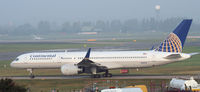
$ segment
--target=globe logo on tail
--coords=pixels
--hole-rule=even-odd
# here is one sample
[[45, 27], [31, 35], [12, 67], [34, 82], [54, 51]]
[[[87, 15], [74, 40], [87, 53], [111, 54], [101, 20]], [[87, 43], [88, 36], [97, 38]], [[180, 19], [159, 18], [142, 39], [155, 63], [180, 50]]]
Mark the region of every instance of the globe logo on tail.
[[164, 40], [156, 50], [156, 51], [167, 52], [182, 52], [182, 45], [181, 41], [177, 35], [173, 33], [170, 33], [166, 40]]

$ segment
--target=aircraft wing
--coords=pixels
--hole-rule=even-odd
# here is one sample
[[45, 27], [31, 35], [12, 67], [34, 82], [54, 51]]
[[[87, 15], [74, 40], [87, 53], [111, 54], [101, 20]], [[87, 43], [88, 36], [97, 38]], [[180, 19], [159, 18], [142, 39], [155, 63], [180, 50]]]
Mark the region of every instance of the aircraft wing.
[[90, 69], [94, 67], [96, 68], [100, 71], [105, 70], [107, 70], [107, 67], [100, 65], [102, 64], [96, 63], [93, 61], [89, 59], [90, 55], [91, 48], [89, 48], [86, 55], [84, 59], [77, 64], [78, 66], [83, 68], [88, 71], [88, 70], [92, 70]]
[[91, 67], [96, 67], [101, 65], [97, 63], [96, 63], [91, 60], [87, 59], [84, 58], [82, 61], [77, 64], [78, 66]]
[[[166, 55], [165, 59], [176, 59], [181, 58], [181, 55], [179, 54], [171, 54], [167, 56]], [[188, 53], [190, 56], [191, 54], [191, 56], [200, 54], [199, 52], [195, 52], [193, 53]]]

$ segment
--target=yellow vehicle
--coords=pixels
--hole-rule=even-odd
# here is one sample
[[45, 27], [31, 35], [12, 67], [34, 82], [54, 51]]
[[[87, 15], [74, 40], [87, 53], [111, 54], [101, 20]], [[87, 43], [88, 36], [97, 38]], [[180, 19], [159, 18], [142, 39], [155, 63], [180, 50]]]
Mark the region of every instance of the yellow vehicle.
[[143, 92], [148, 92], [147, 87], [144, 85], [136, 85], [134, 86], [128, 86], [125, 88], [138, 88], [142, 89]]

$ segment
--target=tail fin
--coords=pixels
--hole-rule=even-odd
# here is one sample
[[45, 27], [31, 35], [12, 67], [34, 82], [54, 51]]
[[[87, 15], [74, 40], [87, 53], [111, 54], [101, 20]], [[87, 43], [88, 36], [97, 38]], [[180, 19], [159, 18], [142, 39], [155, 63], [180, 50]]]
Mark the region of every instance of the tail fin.
[[182, 52], [182, 51], [187, 35], [190, 28], [191, 22], [192, 24], [192, 19], [186, 19], [182, 21], [176, 28], [173, 32], [169, 34], [167, 38], [159, 45], [160, 46], [156, 48], [155, 51], [168, 52]]

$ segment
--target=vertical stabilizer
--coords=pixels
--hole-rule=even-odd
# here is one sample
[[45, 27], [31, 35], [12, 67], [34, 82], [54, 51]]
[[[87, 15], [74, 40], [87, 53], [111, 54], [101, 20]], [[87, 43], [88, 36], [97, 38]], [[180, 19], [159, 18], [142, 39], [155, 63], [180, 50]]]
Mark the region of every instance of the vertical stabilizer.
[[156, 51], [167, 52], [182, 52], [183, 47], [187, 36], [189, 30], [192, 22], [192, 19], [186, 19], [182, 21], [176, 28], [173, 32], [169, 34], [167, 38], [156, 48]]

